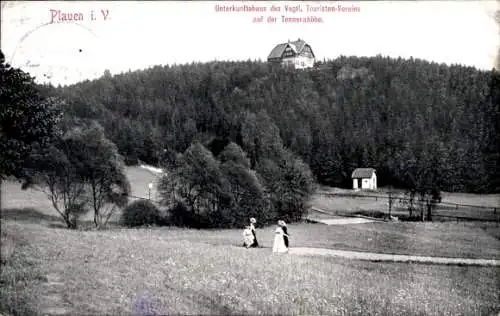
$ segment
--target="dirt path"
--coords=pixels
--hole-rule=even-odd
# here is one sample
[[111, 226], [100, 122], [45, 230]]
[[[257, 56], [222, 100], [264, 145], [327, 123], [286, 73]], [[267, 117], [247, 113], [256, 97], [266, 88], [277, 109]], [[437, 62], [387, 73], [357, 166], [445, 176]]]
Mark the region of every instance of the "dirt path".
[[315, 216], [312, 213], [308, 218], [308, 219], [315, 222], [322, 223], [328, 225], [336, 225], [357, 224], [361, 224], [373, 222], [377, 221], [377, 219], [364, 217], [365, 216], [351, 216], [349, 217], [332, 214], [333, 213], [318, 208], [313, 206], [311, 209], [313, 211], [320, 214], [322, 216]]
[[60, 292], [63, 287], [64, 283], [59, 275], [55, 274], [46, 275], [47, 282], [44, 285], [44, 290], [41, 299], [42, 302], [41, 311], [43, 315], [68, 315], [72, 314], [71, 305], [65, 302]]
[[360, 224], [374, 222], [374, 220], [372, 220], [364, 218], [334, 218], [330, 219], [316, 219], [315, 221], [326, 224], [327, 225], [337, 225], [356, 224]]
[[461, 265], [492, 266], [500, 266], [500, 260], [486, 259], [449, 258], [441, 257], [418, 256], [386, 254], [365, 252], [346, 251], [321, 248], [302, 248], [290, 248], [289, 253], [299, 255], [317, 255], [337, 257], [352, 259], [372, 261], [397, 262], [429, 263], [434, 264]]

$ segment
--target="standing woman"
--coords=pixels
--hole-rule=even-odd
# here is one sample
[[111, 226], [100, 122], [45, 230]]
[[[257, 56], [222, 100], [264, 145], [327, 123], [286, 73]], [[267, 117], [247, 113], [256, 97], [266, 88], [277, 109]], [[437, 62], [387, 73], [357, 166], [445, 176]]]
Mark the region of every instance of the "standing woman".
[[283, 236], [285, 246], [288, 250], [289, 246], [289, 235], [288, 235], [286, 223], [284, 221], [280, 221], [281, 223], [281, 227], [284, 233]]
[[251, 230], [250, 226], [247, 226], [243, 232], [243, 239], [244, 241], [243, 246], [247, 248], [250, 248], [254, 242], [254, 236]]
[[287, 244], [288, 242], [288, 236], [284, 231], [283, 227], [287, 225], [283, 222], [285, 221], [280, 220], [279, 222], [278, 220], [278, 225], [275, 231], [275, 235], [273, 247], [273, 253], [281, 253], [288, 252], [288, 248], [285, 244], [285, 236], [287, 239]]
[[256, 228], [255, 230], [256, 219], [254, 218], [250, 218], [250, 228], [252, 232], [254, 238], [253, 238], [254, 240], [251, 246], [252, 247], [257, 247], [259, 246], [256, 235]]

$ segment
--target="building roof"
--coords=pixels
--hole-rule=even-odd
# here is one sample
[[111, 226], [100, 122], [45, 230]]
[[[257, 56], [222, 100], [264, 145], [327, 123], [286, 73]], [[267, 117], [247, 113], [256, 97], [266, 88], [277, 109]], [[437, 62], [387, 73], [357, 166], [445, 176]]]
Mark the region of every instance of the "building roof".
[[284, 51], [288, 44], [289, 43], [285, 43], [283, 44], [278, 44], [271, 52], [268, 57], [268, 59], [275, 58], [281, 58], [282, 55]]
[[375, 169], [373, 168], [358, 168], [354, 170], [352, 174], [352, 178], [371, 178], [373, 173], [375, 173]]
[[300, 53], [305, 46], [306, 42], [299, 38], [297, 41], [291, 42], [290, 41], [286, 43], [278, 44], [271, 52], [268, 57], [268, 59], [279, 58], [281, 58], [287, 46], [290, 46], [297, 54], [301, 54]]
[[299, 38], [297, 41], [291, 42], [291, 44], [295, 46], [297, 52], [300, 53], [305, 46], [306, 44], [306, 42]]

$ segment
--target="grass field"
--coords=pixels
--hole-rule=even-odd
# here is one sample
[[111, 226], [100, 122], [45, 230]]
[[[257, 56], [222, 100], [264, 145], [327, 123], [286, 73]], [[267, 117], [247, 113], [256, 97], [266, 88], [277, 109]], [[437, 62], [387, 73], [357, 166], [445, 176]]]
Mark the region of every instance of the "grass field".
[[[466, 204], [490, 207], [500, 207], [500, 194], [481, 194], [463, 193], [459, 193], [441, 192], [442, 198], [442, 202], [451, 203], [462, 204]], [[375, 191], [371, 191], [367, 192], [363, 191], [355, 191], [348, 189], [334, 188], [330, 187], [320, 186], [317, 191], [321, 193], [333, 194], [356, 195], [360, 196], [362, 195], [387, 196], [388, 192], [388, 189], [383, 187]], [[404, 197], [404, 191], [400, 190], [393, 190], [397, 196]]]
[[[46, 195], [38, 188], [31, 188], [27, 190], [22, 190], [19, 183], [12, 182], [4, 182], [2, 186], [2, 198], [3, 208], [9, 211], [3, 217], [24, 219], [25, 217], [29, 220], [38, 216], [43, 219], [48, 219], [59, 215], [54, 209]], [[156, 188], [157, 176], [146, 170], [138, 167], [127, 167], [127, 175], [131, 185], [131, 196], [129, 203], [137, 199], [135, 198], [149, 198], [149, 192], [148, 185], [151, 181], [154, 185], [151, 191], [151, 199], [156, 200], [158, 199]], [[10, 211], [8, 210], [27, 209], [30, 214], [20, 214], [16, 211]], [[93, 215], [89, 213], [82, 217], [82, 220], [90, 221]], [[117, 213], [112, 217], [112, 221], [116, 221], [121, 213]]]
[[[239, 231], [201, 231], [178, 229], [132, 229], [97, 231], [70, 231], [63, 229], [48, 229], [39, 224], [17, 223], [10, 221], [2, 226], [9, 235], [26, 239], [26, 246], [13, 255], [14, 261], [2, 275], [4, 279], [15, 273], [27, 278], [21, 287], [11, 287], [10, 296], [16, 290], [16, 297], [23, 297], [22, 308], [43, 306], [45, 275], [58, 275], [62, 283], [50, 291], [52, 300], [59, 295], [61, 303], [70, 314], [129, 314], [137, 299], [144, 298], [161, 314], [229, 314], [386, 315], [485, 315], [500, 310], [499, 268], [373, 263], [319, 257], [273, 256], [268, 248], [246, 250], [232, 244], [239, 240]], [[298, 227], [291, 227], [291, 231], [299, 233]], [[262, 232], [261, 237], [264, 241], [267, 234]]]
[[[21, 191], [17, 185], [9, 183], [3, 187], [3, 200], [6, 211], [2, 213], [2, 259], [6, 259], [0, 278], [0, 311], [23, 315], [39, 315], [48, 304], [59, 306], [59, 312], [75, 315], [131, 314], [141, 300], [142, 309], [156, 310], [157, 314], [242, 314], [361, 315], [488, 315], [500, 312], [500, 268], [365, 262], [324, 257], [280, 256], [271, 255], [274, 227], [258, 227], [258, 239], [264, 248], [247, 250], [240, 247], [242, 230], [196, 230], [172, 228], [130, 229], [115, 228], [101, 231], [74, 231], [53, 227], [58, 221], [57, 215], [43, 195], [35, 190]], [[312, 247], [431, 256], [500, 259], [500, 228], [494, 223], [458, 222], [433, 223], [407, 222], [375, 222], [365, 224], [334, 226], [301, 223], [289, 225], [292, 247]], [[128, 168], [133, 195], [148, 198], [147, 184], [156, 177], [144, 169]]]
[[[388, 213], [387, 189], [382, 188], [377, 191], [373, 192], [354, 191], [345, 189], [321, 187], [311, 200], [311, 204], [316, 207], [334, 214], [345, 215], [359, 213], [363, 214]], [[475, 194], [442, 192], [442, 200], [443, 204], [439, 204], [433, 212], [436, 220], [454, 220], [457, 218], [467, 218], [488, 221], [500, 221], [500, 194]], [[392, 210], [391, 214], [397, 216], [404, 216], [409, 215], [406, 207], [401, 204], [400, 200], [396, 198]], [[470, 205], [479, 206], [481, 207], [461, 206], [457, 207], [450, 204]], [[398, 197], [404, 197], [404, 193], [400, 191], [395, 195]], [[381, 198], [367, 197], [362, 195], [378, 196]]]

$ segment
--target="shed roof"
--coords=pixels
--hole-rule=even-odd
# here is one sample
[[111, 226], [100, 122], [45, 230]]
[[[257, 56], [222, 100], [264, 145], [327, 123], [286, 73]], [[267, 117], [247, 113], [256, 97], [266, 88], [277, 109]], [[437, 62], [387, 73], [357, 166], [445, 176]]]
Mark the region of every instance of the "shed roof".
[[352, 178], [371, 178], [373, 173], [375, 173], [376, 170], [373, 168], [358, 168], [354, 170], [352, 174]]

